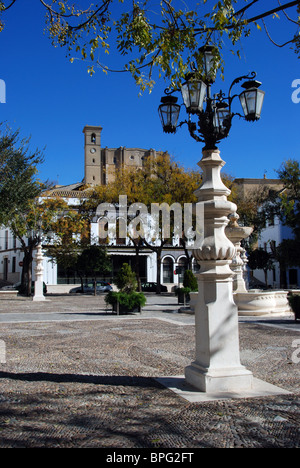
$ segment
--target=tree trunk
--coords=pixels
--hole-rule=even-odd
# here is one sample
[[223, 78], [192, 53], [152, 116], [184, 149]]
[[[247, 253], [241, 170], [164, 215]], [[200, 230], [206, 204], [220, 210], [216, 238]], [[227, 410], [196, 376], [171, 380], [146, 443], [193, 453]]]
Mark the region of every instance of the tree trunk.
[[23, 265], [21, 283], [21, 293], [26, 294], [26, 296], [30, 297], [31, 295], [32, 272], [33, 252], [33, 248], [34, 247], [30, 246], [24, 252]]
[[287, 274], [286, 265], [284, 263], [280, 262], [279, 264], [280, 268], [280, 288], [285, 289], [287, 289]]
[[193, 269], [193, 257], [192, 254], [191, 256], [187, 247], [187, 244], [186, 239], [180, 239], [180, 243], [184, 249], [188, 264], [188, 270], [192, 271]]
[[136, 249], [135, 266], [135, 270], [138, 286], [138, 292], [141, 292], [142, 290], [140, 274], [140, 268], [139, 253], [139, 249]]
[[134, 245], [136, 253], [135, 258], [135, 272], [137, 280], [138, 286], [138, 292], [142, 292], [141, 280], [140, 275], [140, 256], [139, 254], [142, 246], [142, 242], [141, 239], [135, 240], [137, 239], [131, 239]]
[[268, 270], [264, 270], [265, 280], [266, 287], [268, 287]]

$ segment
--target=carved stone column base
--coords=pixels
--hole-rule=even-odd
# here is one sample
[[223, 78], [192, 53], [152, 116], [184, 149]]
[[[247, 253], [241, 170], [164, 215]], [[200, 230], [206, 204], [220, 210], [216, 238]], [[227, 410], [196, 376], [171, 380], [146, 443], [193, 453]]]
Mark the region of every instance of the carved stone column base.
[[251, 390], [253, 386], [253, 377], [252, 373], [242, 366], [235, 368], [209, 369], [203, 368], [196, 363], [192, 363], [191, 365], [185, 368], [185, 377], [187, 382], [202, 392], [211, 394], [212, 393], [238, 392]]
[[195, 360], [185, 370], [186, 381], [199, 390], [208, 393], [251, 390], [253, 382], [253, 375], [240, 362], [238, 320], [238, 311], [233, 299], [232, 288], [232, 278], [233, 274], [229, 268], [229, 261], [218, 261], [214, 263], [215, 269], [211, 268], [211, 262], [202, 262], [202, 272], [198, 276], [198, 284], [199, 290], [195, 306], [196, 351]]

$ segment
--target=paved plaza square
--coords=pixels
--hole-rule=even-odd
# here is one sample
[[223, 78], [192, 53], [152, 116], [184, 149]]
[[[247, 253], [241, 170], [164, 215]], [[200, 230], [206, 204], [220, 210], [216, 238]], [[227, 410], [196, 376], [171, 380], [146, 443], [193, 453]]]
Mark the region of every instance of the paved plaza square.
[[103, 296], [52, 296], [43, 304], [20, 298], [0, 301], [0, 340], [6, 344], [6, 363], [0, 364], [0, 448], [22, 447], [111, 448], [186, 449], [236, 447], [282, 447], [289, 448], [300, 447], [299, 433], [300, 419], [299, 385], [300, 367], [295, 346], [300, 338], [300, 323], [296, 324], [291, 316], [272, 320], [240, 318], [241, 362], [259, 379], [287, 390], [290, 394], [259, 398], [218, 400], [210, 402], [192, 403], [157, 382], [156, 378], [181, 375], [185, 366], [189, 365], [194, 356], [194, 315], [180, 314], [174, 297], [149, 296], [147, 305], [140, 315], [114, 316], [105, 308]]

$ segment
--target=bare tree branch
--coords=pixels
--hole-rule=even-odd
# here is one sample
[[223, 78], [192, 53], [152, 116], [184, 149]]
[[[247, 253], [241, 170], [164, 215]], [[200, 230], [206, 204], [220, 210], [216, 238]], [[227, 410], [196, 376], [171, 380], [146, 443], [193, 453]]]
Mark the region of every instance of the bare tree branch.
[[[299, 23], [291, 18], [289, 16], [284, 9], [283, 11], [282, 9], [283, 13], [287, 19], [289, 21], [297, 25], [299, 25]], [[279, 5], [281, 5], [280, 1], [278, 0]]]
[[11, 4], [6, 7], [4, 5], [4, 9], [3, 7], [2, 11], [7, 11], [16, 1], [17, 0], [12, 0]]
[[294, 38], [282, 44], [279, 44], [274, 41], [271, 36], [268, 30], [264, 20], [262, 20], [263, 25], [266, 33], [269, 39], [272, 43], [274, 45], [277, 47], [282, 48], [289, 44], [294, 42], [295, 39]]

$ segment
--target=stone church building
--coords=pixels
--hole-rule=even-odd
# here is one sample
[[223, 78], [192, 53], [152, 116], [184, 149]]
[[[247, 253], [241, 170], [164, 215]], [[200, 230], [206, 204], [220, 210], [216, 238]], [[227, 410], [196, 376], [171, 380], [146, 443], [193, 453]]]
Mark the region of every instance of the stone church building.
[[[83, 182], [88, 185], [105, 185], [111, 182], [115, 179], [116, 169], [122, 167], [126, 167], [134, 169], [141, 168], [145, 159], [149, 157], [155, 158], [157, 153], [154, 149], [147, 150], [139, 148], [127, 148], [123, 147], [117, 148], [101, 148], [101, 137], [102, 127], [89, 126], [85, 126], [83, 130], [84, 136], [85, 170]], [[162, 152], [158, 152], [158, 154], [163, 154]]]

